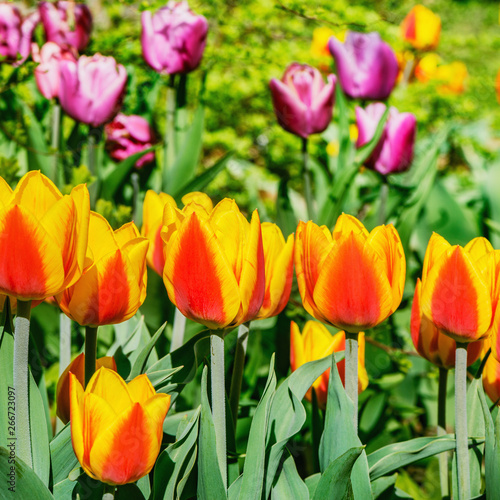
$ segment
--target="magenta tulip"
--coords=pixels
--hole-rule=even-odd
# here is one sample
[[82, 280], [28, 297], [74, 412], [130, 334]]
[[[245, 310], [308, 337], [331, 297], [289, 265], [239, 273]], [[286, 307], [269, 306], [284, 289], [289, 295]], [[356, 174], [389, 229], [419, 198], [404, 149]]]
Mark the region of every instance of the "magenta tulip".
[[41, 19], [45, 32], [47, 41], [55, 42], [60, 45], [70, 45], [81, 51], [87, 46], [92, 28], [92, 17], [90, 11], [86, 5], [68, 1], [58, 1], [53, 3], [42, 1], [39, 7]]
[[286, 70], [281, 80], [273, 79], [270, 82], [274, 109], [279, 123], [284, 129], [303, 138], [315, 133], [319, 133], [325, 130], [331, 121], [335, 97], [335, 87], [336, 79], [335, 75], [328, 75], [326, 85], [320, 72], [315, 68], [297, 63], [292, 63]]
[[[381, 139], [368, 160], [364, 162], [366, 166], [384, 175], [405, 171], [411, 166], [413, 155], [416, 132], [416, 117], [411, 113], [401, 113], [395, 108], [391, 106]], [[386, 109], [386, 105], [382, 103], [374, 103], [369, 105], [364, 109], [356, 106], [356, 116], [358, 131], [358, 138], [356, 144], [358, 148], [369, 142], [373, 138], [376, 129]]]
[[26, 60], [30, 53], [33, 32], [39, 22], [39, 15], [38, 11], [34, 12], [23, 19], [17, 7], [11, 3], [0, 3], [0, 62], [7, 62], [17, 66], [21, 64]]
[[340, 42], [336, 37], [332, 36], [329, 41], [329, 48], [335, 60], [340, 84], [345, 94], [352, 98], [379, 100], [387, 99], [395, 85], [399, 69], [396, 57], [390, 46], [381, 39], [379, 34], [375, 32], [365, 34], [354, 32], [348, 32], [344, 43]]
[[147, 10], [142, 13], [142, 32], [141, 39], [143, 56], [148, 65], [159, 72], [170, 74], [187, 73], [197, 68], [201, 61], [206, 43], [208, 27], [207, 20], [203, 16], [194, 14], [189, 8], [187, 2], [170, 1], [167, 5], [153, 14]]
[[116, 62], [113, 57], [107, 57], [95, 53], [92, 57], [82, 56], [76, 61], [64, 60], [60, 61], [60, 73], [61, 79], [59, 93], [60, 104], [65, 112], [74, 119], [92, 126], [97, 127], [111, 120], [119, 111], [125, 90], [127, 76], [125, 68]]
[[[121, 161], [136, 153], [151, 147], [154, 141], [154, 134], [148, 122], [142, 117], [135, 115], [126, 116], [126, 115], [119, 113], [114, 120], [105, 126], [106, 140], [106, 148], [113, 159], [117, 161]], [[138, 169], [145, 165], [154, 161], [155, 155], [153, 150], [140, 158], [135, 164]]]

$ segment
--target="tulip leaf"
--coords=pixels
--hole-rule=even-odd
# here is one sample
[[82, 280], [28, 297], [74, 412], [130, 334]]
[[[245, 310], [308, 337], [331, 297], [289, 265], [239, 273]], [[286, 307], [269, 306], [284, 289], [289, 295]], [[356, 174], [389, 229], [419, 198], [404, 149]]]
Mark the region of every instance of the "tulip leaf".
[[218, 460], [215, 444], [215, 428], [213, 420], [207, 392], [207, 382], [208, 368], [205, 366], [202, 373], [201, 394], [201, 416], [199, 440], [198, 473], [198, 486], [197, 497], [203, 500], [220, 500], [226, 498], [226, 490], [224, 486]]
[[288, 450], [285, 450], [286, 458], [283, 463], [281, 470], [277, 478], [276, 482], [273, 486], [271, 492], [271, 500], [285, 500], [294, 499], [309, 500], [309, 492], [307, 486], [300, 476], [297, 470], [294, 459]]
[[52, 440], [50, 444], [52, 476], [54, 487], [59, 483], [67, 479], [72, 471], [79, 465], [72, 446], [70, 424], [68, 423]]
[[17, 457], [15, 459], [10, 457], [9, 450], [0, 446], [0, 476], [3, 482], [1, 488], [2, 494], [2, 498], [10, 498], [48, 500], [54, 499], [47, 487], [33, 470]]
[[134, 362], [129, 375], [128, 378], [130, 380], [145, 372], [144, 371], [150, 354], [166, 327], [166, 323], [164, 323], [157, 331], [153, 336], [146, 346], [142, 349], [140, 353]]
[[390, 476], [383, 476], [371, 482], [373, 498], [375, 500], [380, 497], [384, 494], [384, 498], [386, 498], [387, 493], [386, 493], [388, 489], [394, 487], [397, 479], [398, 474], [396, 473]]

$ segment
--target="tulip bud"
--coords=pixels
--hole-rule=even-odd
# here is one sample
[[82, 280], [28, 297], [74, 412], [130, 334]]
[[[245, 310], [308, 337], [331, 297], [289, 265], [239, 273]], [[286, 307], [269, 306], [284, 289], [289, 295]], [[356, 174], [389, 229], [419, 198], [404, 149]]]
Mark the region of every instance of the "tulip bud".
[[292, 63], [286, 70], [281, 80], [271, 79], [270, 85], [275, 113], [279, 123], [284, 129], [303, 138], [315, 133], [319, 133], [325, 130], [331, 121], [335, 97], [335, 88], [336, 78], [333, 74], [327, 77], [329, 83], [325, 84], [320, 72], [315, 68], [297, 63]]
[[[111, 158], [117, 161], [122, 161], [134, 154], [151, 147], [154, 141], [154, 134], [148, 122], [143, 118], [136, 115], [126, 115], [119, 113], [112, 122], [108, 123], [105, 127], [106, 139], [106, 148]], [[154, 161], [155, 157], [154, 150], [138, 159], [135, 165], [138, 169]]]
[[401, 31], [402, 37], [417, 49], [426, 50], [433, 50], [437, 48], [439, 42], [441, 27], [441, 22], [440, 17], [435, 14], [429, 9], [422, 5], [415, 5], [401, 23]]
[[375, 32], [366, 34], [354, 32], [348, 32], [344, 44], [335, 37], [331, 37], [329, 43], [330, 50], [335, 60], [340, 84], [345, 94], [352, 98], [378, 100], [384, 100], [389, 96], [396, 82], [399, 70], [397, 58], [390, 46], [381, 39], [379, 34]]
[[76, 61], [62, 60], [60, 64], [61, 78], [59, 96], [61, 106], [68, 115], [78, 121], [97, 127], [109, 121], [118, 113], [125, 90], [127, 77], [126, 70], [121, 64], [117, 64], [113, 57], [106, 57], [95, 53], [92, 57], [82, 56]]
[[148, 65], [157, 71], [169, 74], [186, 73], [191, 72], [199, 66], [205, 49], [208, 26], [207, 20], [203, 16], [194, 14], [189, 8], [187, 2], [177, 2], [173, 0], [153, 14], [149, 11], [143, 11], [142, 16], [142, 31], [141, 40], [143, 56]]
[[89, 8], [84, 4], [77, 4], [72, 1], [57, 1], [53, 3], [43, 1], [40, 3], [39, 10], [47, 41], [62, 45], [70, 45], [80, 52], [86, 47], [89, 41], [92, 24], [92, 18]]
[[[405, 171], [411, 166], [413, 155], [416, 132], [416, 117], [411, 113], [400, 113], [396, 108], [391, 107], [381, 138], [370, 156], [365, 162], [365, 166], [374, 170], [383, 175]], [[386, 109], [386, 105], [382, 103], [374, 103], [369, 105], [364, 109], [356, 106], [356, 119], [358, 131], [358, 136], [356, 144], [358, 148], [370, 142], [374, 135], [377, 127]]]

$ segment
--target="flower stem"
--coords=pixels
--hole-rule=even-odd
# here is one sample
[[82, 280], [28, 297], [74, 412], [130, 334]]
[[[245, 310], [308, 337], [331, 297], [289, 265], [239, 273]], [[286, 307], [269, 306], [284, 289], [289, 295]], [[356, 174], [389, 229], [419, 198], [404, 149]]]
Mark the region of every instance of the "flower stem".
[[[71, 319], [61, 312], [60, 315], [60, 327], [59, 350], [59, 377], [69, 364], [71, 360]], [[64, 426], [64, 425], [60, 419], [57, 419], [56, 424], [56, 432], [60, 431]]]
[[15, 427], [17, 442], [16, 455], [30, 467], [32, 467], [31, 442], [29, 411], [29, 374], [28, 365], [29, 343], [30, 318], [31, 314], [31, 301], [27, 301], [17, 300], [17, 314], [15, 322], [14, 341], [14, 362], [13, 381], [15, 392]]
[[226, 423], [225, 400], [224, 363], [224, 340], [220, 331], [212, 331], [210, 337], [211, 361], [211, 378], [212, 414], [215, 428], [216, 448], [217, 458], [223, 481], [224, 486], [227, 490], [227, 463], [226, 440]]
[[389, 188], [387, 180], [384, 175], [382, 182], [380, 190], [380, 200], [378, 221], [379, 225], [385, 224], [386, 220], [386, 213], [387, 201], [389, 190]]
[[164, 154], [163, 177], [163, 190], [168, 193], [168, 180], [170, 172], [170, 168], [172, 167], [176, 157], [175, 146], [175, 125], [176, 103], [175, 75], [171, 75], [169, 83], [167, 87], [166, 106], [166, 120], [164, 144]]
[[353, 417], [353, 422], [356, 433], [358, 429], [358, 337], [359, 333], [351, 333], [346, 331], [345, 334], [346, 339], [345, 348], [345, 387], [346, 393], [353, 403], [354, 410]]
[[92, 376], [95, 372], [96, 368], [97, 350], [97, 327], [86, 326], [85, 339], [85, 387], [87, 386]]
[[[447, 386], [448, 370], [440, 367], [439, 372], [438, 407], [438, 419], [437, 436], [446, 435], [446, 406]], [[440, 480], [441, 490], [441, 497], [444, 499], [449, 498], [449, 484], [448, 461], [448, 452], [444, 452], [439, 455]]]
[[311, 183], [311, 176], [309, 166], [308, 143], [308, 139], [303, 137], [302, 142], [303, 170], [304, 184], [305, 192], [305, 196], [307, 211], [307, 216], [309, 220], [314, 220], [314, 214], [313, 199]]
[[91, 127], [89, 127], [88, 143], [87, 148], [87, 153], [88, 169], [90, 173], [95, 179], [89, 187], [90, 203], [91, 209], [95, 208], [96, 203], [100, 187], [100, 181], [98, 173], [97, 156], [97, 146], [99, 130]]
[[173, 325], [172, 338], [170, 349], [170, 353], [171, 352], [179, 348], [183, 345], [184, 341], [184, 337], [186, 321], [186, 317], [178, 310], [180, 309], [175, 308], [175, 312]]
[[234, 428], [236, 430], [238, 410], [244, 367], [249, 330], [249, 322], [240, 325], [238, 329], [238, 333], [234, 363], [232, 374], [229, 401], [233, 420]]
[[470, 497], [470, 479], [469, 464], [468, 441], [467, 418], [466, 393], [467, 382], [467, 344], [456, 342], [455, 382], [455, 424], [457, 464], [458, 492], [458, 500], [468, 500]]
[[113, 500], [115, 497], [116, 486], [107, 484], [105, 484], [104, 489], [104, 493], [102, 499], [103, 500]]
[[52, 117], [52, 124], [51, 145], [53, 153], [52, 176], [52, 180], [56, 185], [61, 186], [62, 176], [60, 176], [58, 171], [59, 149], [60, 138], [61, 116], [61, 107], [57, 101], [53, 104]]

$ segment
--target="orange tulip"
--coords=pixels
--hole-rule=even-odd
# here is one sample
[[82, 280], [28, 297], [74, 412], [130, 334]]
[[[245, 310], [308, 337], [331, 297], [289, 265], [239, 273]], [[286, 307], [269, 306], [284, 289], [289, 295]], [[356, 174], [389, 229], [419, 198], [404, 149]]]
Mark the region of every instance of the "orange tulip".
[[438, 46], [441, 29], [441, 21], [439, 16], [435, 14], [429, 9], [422, 5], [415, 5], [401, 23], [401, 31], [402, 37], [417, 49], [426, 50], [433, 50]]
[[52, 182], [38, 171], [30, 171], [22, 177], [14, 191], [0, 178], [0, 264], [0, 292], [24, 301], [44, 299], [60, 292], [77, 281], [83, 272], [87, 245], [89, 217], [89, 195], [85, 185], [79, 185], [72, 190], [70, 195], [63, 196]]
[[170, 396], [162, 393], [157, 394], [146, 375], [139, 375], [127, 384], [115, 371], [101, 367], [92, 377], [85, 391], [77, 377], [70, 372], [70, 404], [72, 444], [75, 454], [83, 469], [90, 477], [112, 485], [119, 485], [136, 481], [150, 472], [159, 453], [163, 435], [163, 422], [170, 406]]
[[288, 301], [291, 290], [293, 278], [293, 263], [294, 241], [293, 234], [289, 236], [286, 242], [281, 231], [277, 225], [265, 222], [261, 224], [262, 231], [263, 247], [265, 266], [265, 292], [264, 301], [256, 319], [267, 318], [278, 315], [285, 307]]
[[406, 266], [403, 248], [398, 233], [392, 225], [378, 226], [369, 233], [360, 221], [349, 215], [344, 214], [339, 217], [332, 234], [324, 225], [320, 227], [310, 221], [306, 223], [300, 222], [297, 229], [295, 249], [295, 266], [299, 290], [305, 309], [317, 319], [353, 333], [376, 326], [396, 310], [401, 301], [404, 285]]
[[234, 200], [224, 199], [209, 213], [202, 208], [189, 204], [182, 212], [167, 205], [165, 209], [161, 235], [165, 244], [164, 250], [165, 262], [163, 278], [170, 299], [184, 316], [203, 324], [212, 329], [220, 329], [237, 326], [256, 317], [262, 305], [265, 291], [264, 258], [260, 220], [256, 210], [253, 214], [250, 224], [239, 210]]
[[82, 326], [98, 326], [123, 322], [134, 315], [145, 300], [147, 278], [146, 269], [147, 239], [141, 237], [134, 223], [126, 224], [114, 232], [105, 218], [92, 211], [89, 226], [89, 259], [88, 264], [80, 280], [60, 294], [56, 298], [63, 312]]
[[421, 297], [422, 311], [441, 331], [459, 343], [474, 342], [487, 337], [493, 317], [492, 300], [492, 262], [490, 254], [492, 250], [491, 244], [484, 238], [474, 238], [463, 248], [457, 245], [452, 246], [443, 238], [434, 232], [427, 246], [422, 277], [422, 293]]
[[[305, 326], [301, 335], [298, 325], [292, 321], [291, 326], [290, 355], [292, 373], [306, 362], [318, 360], [334, 352], [340, 352], [345, 350], [345, 333], [341, 331], [332, 336], [325, 326], [319, 322], [315, 321], [308, 321]], [[358, 389], [359, 393], [366, 389], [368, 382], [368, 377], [365, 366], [365, 344], [364, 333], [360, 332], [358, 340], [359, 344], [358, 359], [358, 368], [359, 372], [358, 385]], [[317, 397], [318, 405], [323, 409], [326, 405], [330, 369], [328, 368], [321, 376], [317, 378], [313, 385]], [[343, 384], [345, 385], [345, 360], [337, 361], [337, 367]], [[310, 402], [312, 397], [312, 389], [309, 389], [305, 396]]]
[[[65, 425], [70, 419], [70, 385], [69, 374], [72, 373], [83, 386], [85, 375], [85, 354], [81, 353], [68, 365], [59, 378], [56, 390], [57, 416]], [[104, 357], [96, 359], [96, 370], [103, 366], [116, 372], [117, 368], [116, 363], [113, 357]]]
[[[151, 190], [146, 192], [143, 208], [143, 225], [140, 234], [149, 240], [150, 244], [147, 256], [147, 264], [162, 277], [165, 261], [163, 254], [163, 241], [161, 238], [161, 232], [164, 208], [168, 205], [173, 208], [177, 208], [177, 205], [173, 197], [165, 193], [158, 194]], [[206, 194], [198, 192], [193, 192], [185, 195], [182, 199], [183, 204], [186, 206], [192, 203], [203, 206], [208, 213], [213, 207], [211, 200]]]
[[[423, 357], [440, 368], [449, 369], [455, 367], [455, 358], [456, 344], [454, 340], [440, 331], [429, 318], [422, 313], [421, 306], [421, 292], [422, 284], [419, 278], [416, 285], [414, 299], [411, 314], [411, 332], [413, 343], [418, 353]], [[483, 353], [483, 341], [473, 342], [468, 346], [467, 365], [473, 364]]]
[[483, 384], [484, 389], [491, 401], [498, 405], [500, 402], [500, 364], [494, 357], [490, 355], [487, 360], [484, 367], [482, 376]]
[[415, 69], [415, 77], [422, 82], [435, 81], [441, 83], [437, 88], [439, 94], [462, 94], [465, 90], [465, 82], [468, 76], [467, 68], [464, 63], [456, 61], [450, 64], [440, 64], [441, 58], [436, 54], [428, 54], [421, 59]]

